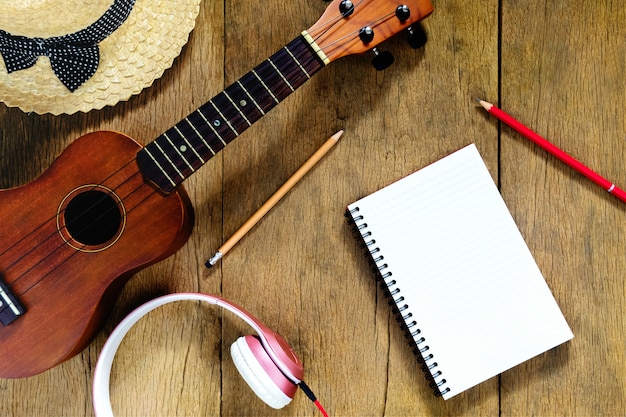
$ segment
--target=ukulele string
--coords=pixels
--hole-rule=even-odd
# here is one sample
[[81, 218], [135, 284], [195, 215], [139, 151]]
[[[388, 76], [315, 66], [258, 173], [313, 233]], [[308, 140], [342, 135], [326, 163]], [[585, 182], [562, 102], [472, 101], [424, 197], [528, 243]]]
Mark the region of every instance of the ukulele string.
[[[358, 38], [358, 29], [329, 43], [322, 47], [321, 47], [325, 54], [330, 57], [344, 46], [350, 41]], [[340, 15], [328, 20], [327, 22], [322, 23], [317, 31], [313, 31], [309, 33], [316, 42], [330, 30], [339, 22], [343, 22], [344, 18], [349, 17], [352, 13], [346, 11]], [[383, 21], [395, 16], [395, 9], [394, 11], [382, 16], [377, 19], [370, 22], [367, 26], [375, 27]], [[352, 10], [355, 11], [362, 5], [368, 0], [362, 0], [355, 4]], [[334, 45], [335, 48], [331, 50]], [[347, 42], [346, 39], [350, 39]]]
[[[327, 56], [330, 56], [334, 53], [338, 51], [342, 47], [349, 42], [359, 37], [359, 31], [356, 30], [354, 31], [336, 39], [336, 40], [325, 45], [323, 49]], [[382, 16], [377, 19], [370, 22], [368, 26], [373, 27], [377, 26], [382, 22], [391, 18], [395, 17], [395, 12], [391, 12], [386, 15]], [[325, 32], [323, 32], [314, 39], [319, 39]]]
[[[4, 270], [7, 271], [23, 260], [29, 255], [61, 231], [79, 220], [88, 211], [96, 207], [107, 197], [111, 195], [111, 191], [108, 194], [104, 195], [76, 217], [73, 221], [68, 222], [60, 229], [55, 227], [54, 231], [45, 237], [29, 250], [25, 252], [12, 263], [5, 267]], [[64, 213], [65, 208], [53, 216], [49, 218], [15, 243], [5, 250], [0, 256], [1, 257], [5, 255], [13, 248], [30, 236], [44, 227], [51, 222], [55, 222], [56, 218]], [[107, 177], [91, 187], [90, 190], [93, 190], [99, 187], [103, 187], [107, 182], [126, 168], [136, 160], [132, 159]], [[66, 245], [63, 244], [58, 246], [45, 257], [37, 262], [31, 267], [11, 282], [6, 282], [7, 285], [14, 285], [36, 266], [42, 262], [59, 248]], [[113, 191], [124, 185], [136, 175], [141, 173], [137, 172], [127, 178], [114, 189], [108, 187], [104, 189], [109, 189]], [[80, 232], [94, 224], [96, 222], [92, 222], [84, 227]]]
[[[19, 295], [25, 294], [39, 284], [58, 268], [71, 259], [75, 255], [81, 252], [80, 250], [76, 250], [63, 260], [50, 271], [34, 283]], [[131, 208], [126, 208], [126, 216], [130, 215], [131, 212], [138, 207], [155, 194], [158, 193], [159, 190], [151, 187], [151, 192], [142, 200], [138, 204]], [[26, 271], [22, 276], [31, 271], [58, 250], [64, 247], [67, 243], [63, 242], [46, 256]], [[147, 184], [143, 183], [137, 187], [124, 197], [120, 196], [120, 199], [122, 203], [126, 201], [128, 197]], [[317, 60], [313, 55], [300, 63], [306, 66]], [[178, 156], [172, 163], [175, 164], [179, 163], [184, 160], [182, 156]], [[112, 207], [101, 214], [100, 218], [106, 215], [109, 211], [118, 208], [117, 204], [116, 207]], [[113, 177], [117, 172], [107, 177], [107, 180]], [[125, 167], [134, 161], [134, 159], [124, 165]], [[56, 231], [51, 234], [51, 237], [57, 235]], [[134, 175], [142, 174], [138, 170]], [[98, 184], [103, 186], [106, 180]], [[276, 75], [274, 79], [279, 80], [278, 75]], [[91, 224], [87, 224], [84, 228], [88, 228]], [[14, 282], [19, 281], [19, 278], [13, 281]], [[118, 186], [113, 191], [117, 190]], [[126, 181], [130, 180], [129, 177]], [[87, 245], [83, 245], [84, 248]]]
[[[72, 252], [71, 255], [63, 260], [21, 293], [18, 295], [23, 295], [45, 280], [49, 275], [69, 260], [75, 255], [88, 245], [84, 245], [80, 248]], [[43, 258], [38, 261], [9, 284], [14, 285], [25, 276], [58, 250], [66, 246], [66, 242], [63, 242], [55, 248]], [[22, 241], [37, 231], [47, 223], [56, 219], [57, 214], [47, 220], [28, 234], [5, 250], [0, 256], [3, 256]], [[93, 185], [92, 190], [102, 186], [110, 179], [116, 175], [130, 164], [136, 161], [132, 159], [99, 183]], [[126, 216], [159, 191], [153, 188], [152, 191], [134, 207], [126, 211]], [[12, 267], [38, 248], [35, 247], [11, 264], [7, 269]], [[140, 175], [142, 173], [138, 171], [128, 178], [121, 184], [110, 190], [115, 191], [136, 175]], [[120, 197], [122, 203], [131, 195], [143, 186], [145, 183], [141, 185], [124, 197]], [[119, 207], [120, 202], [118, 201], [115, 206], [110, 208], [95, 220], [102, 218], [106, 213]], [[95, 207], [106, 198], [111, 195], [111, 191], [109, 194], [105, 195], [98, 201], [92, 204], [91, 208]], [[58, 233], [58, 228], [43, 240], [42, 244]], [[342, 16], [328, 22], [329, 26], [326, 31], [339, 20], [343, 18]], [[315, 60], [315, 57], [311, 57], [306, 61], [301, 62], [305, 65]], [[94, 221], [89, 224], [85, 225], [83, 229], [88, 228]], [[180, 162], [183, 157], [179, 157], [175, 162]], [[361, 0], [358, 5], [362, 4], [366, 0]], [[62, 227], [66, 228], [71, 222]], [[317, 36], [319, 38], [325, 31]], [[63, 213], [65, 209], [63, 209], [59, 214]], [[0, 308], [1, 312], [5, 308]], [[84, 215], [83, 211], [80, 216]]]
[[[23, 295], [38, 285], [56, 270], [76, 255], [83, 252], [81, 250], [88, 246], [84, 243], [82, 247], [72, 251], [69, 256], [64, 259], [48, 272], [18, 295]], [[157, 194], [158, 190], [151, 188], [151, 191], [133, 207], [126, 211], [127, 215], [142, 204], [147, 200]], [[45, 261], [47, 257], [51, 256], [58, 250], [66, 246], [63, 241], [63, 243], [59, 245], [45, 257], [26, 271], [22, 276], [34, 269], [38, 265]], [[148, 184], [142, 183], [121, 200], [123, 201], [145, 186], [148, 187]], [[109, 208], [107, 212], [114, 209], [115, 208]], [[141, 172], [138, 172], [131, 177], [133, 177]], [[101, 214], [100, 218], [106, 214], [106, 213]]]
[[[66, 258], [30, 286], [18, 295], [23, 295], [39, 284], [58, 268], [70, 259], [76, 254], [81, 252], [85, 245], [80, 248], [72, 252], [70, 256]], [[66, 246], [66, 242], [62, 242], [58, 246], [51, 251], [47, 253], [45, 257], [41, 259], [33, 265], [10, 284], [14, 284], [33, 270], [58, 250]], [[136, 208], [159, 191], [151, 187], [152, 191], [134, 207], [126, 209], [126, 217]], [[115, 207], [112, 207], [102, 213], [98, 218], [94, 219], [83, 227], [83, 230], [88, 228], [112, 210], [117, 209], [120, 203], [118, 202]], [[123, 204], [132, 194], [147, 184], [143, 183], [133, 190], [127, 195], [119, 198]], [[92, 189], [102, 185], [124, 168], [120, 168], [119, 170], [112, 174], [103, 181], [93, 187]], [[120, 186], [124, 184], [132, 178], [131, 176], [118, 186], [110, 189], [116, 191]], [[58, 228], [47, 237], [44, 241], [56, 236]], [[174, 164], [183, 160], [181, 155], [175, 160], [171, 162]], [[135, 161], [134, 159], [123, 165], [125, 167]], [[312, 62], [315, 58], [310, 58], [308, 62], [302, 62], [305, 64]], [[15, 262], [10, 267], [26, 257], [23, 256]], [[33, 252], [37, 248], [35, 247], [27, 253]], [[138, 170], [133, 176], [141, 174]], [[48, 220], [53, 221], [56, 216]], [[97, 206], [97, 201], [92, 207]], [[106, 195], [101, 198], [104, 199]]]
[[[48, 222], [53, 221], [57, 218], [56, 214], [45, 220], [28, 233], [15, 242], [2, 252], [0, 254], [0, 258], [7, 254], [8, 252], [27, 238], [31, 235], [38, 231], [48, 223]], [[93, 184], [92, 190], [102, 186], [105, 182], [109, 180], [123, 170], [129, 165], [135, 161], [134, 159], [124, 165], [104, 179], [97, 184]], [[94, 203], [90, 208], [92, 208], [96, 205], [102, 201]], [[63, 209], [59, 214], [64, 211]]]
[[[52, 237], [56, 235], [59, 229], [52, 233], [37, 245], [33, 246], [30, 250], [23, 254], [7, 267], [6, 266], [3, 271], [7, 271], [26, 258], [31, 253]], [[20, 275], [14, 280], [10, 282], [6, 282], [7, 286], [14, 285], [22, 278], [23, 278], [31, 271], [53, 254], [64, 245], [59, 245], [51, 252], [50, 252], [43, 258], [38, 261]], [[29, 236], [45, 226], [49, 222], [55, 220], [56, 216], [50, 218], [14, 244], [1, 254], [4, 255], [21, 242], [25, 240], [27, 236]], [[25, 290], [17, 295], [19, 296], [23, 295], [39, 283], [70, 258], [67, 258]], [[126, 166], [127, 166], [134, 161], [130, 161], [106, 179], [93, 187], [92, 190], [105, 183], [105, 181], [119, 172]], [[9, 307], [6, 303], [0, 308], [0, 312], [2, 312]], [[79, 251], [75, 251], [70, 257], [77, 252]]]
[[[312, 34], [314, 33], [308, 32], [316, 41], [321, 36], [328, 32], [336, 23], [347, 17], [351, 14], [350, 11], [346, 11], [337, 16], [334, 17], [321, 24], [319, 29], [320, 33], [317, 35]], [[353, 11], [359, 6], [367, 0], [360, 0], [354, 7]]]
[[[0, 257], [4, 256], [9, 251], [31, 235], [36, 232], [47, 223], [56, 219], [57, 215], [56, 215], [46, 220], [42, 225], [37, 227], [17, 241], [3, 252], [0, 253]], [[322, 30], [315, 38], [317, 39], [325, 33], [348, 14], [348, 11], [339, 16], [331, 19], [322, 25]], [[92, 191], [102, 185], [106, 181], [115, 175], [129, 164], [135, 161], [132, 160], [98, 184], [94, 184]], [[100, 200], [95, 202], [86, 210], [75, 219], [72, 221], [78, 221], [82, 215], [90, 209], [95, 207], [103, 201], [106, 197], [110, 196], [110, 192], [108, 195], [104, 195]], [[11, 268], [16, 263], [23, 259], [28, 254], [36, 249], [35, 247], [13, 263], [6, 268]], [[353, 6], [356, 8], [365, 2], [365, 0], [361, 0]], [[44, 242], [56, 234], [56, 231], [42, 241]], [[21, 278], [19, 277], [7, 285], [15, 283]], [[66, 228], [72, 223], [69, 223], [62, 227]]]

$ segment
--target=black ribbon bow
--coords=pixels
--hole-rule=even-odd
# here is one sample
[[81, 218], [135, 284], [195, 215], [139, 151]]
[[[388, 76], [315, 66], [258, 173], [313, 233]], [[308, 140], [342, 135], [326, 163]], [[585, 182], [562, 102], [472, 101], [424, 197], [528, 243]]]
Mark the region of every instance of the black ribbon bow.
[[102, 17], [86, 28], [71, 34], [44, 39], [13, 35], [0, 29], [0, 50], [8, 73], [29, 68], [34, 65], [40, 56], [45, 56], [49, 57], [52, 69], [61, 82], [72, 92], [94, 75], [98, 67], [100, 55], [98, 44], [116, 30], [127, 18], [133, 7], [135, 0], [116, 0]]

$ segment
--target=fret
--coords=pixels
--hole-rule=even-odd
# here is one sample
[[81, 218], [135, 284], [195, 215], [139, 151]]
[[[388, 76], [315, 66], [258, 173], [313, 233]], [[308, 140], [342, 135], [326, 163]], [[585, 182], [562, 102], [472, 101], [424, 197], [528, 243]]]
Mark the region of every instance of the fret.
[[[153, 153], [150, 151], [148, 145], [147, 147], [143, 148], [140, 155], [148, 155], [149, 157], [156, 166], [162, 175], [162, 176], [151, 175], [150, 176], [151, 172], [144, 172], [144, 175], [153, 180], [160, 188], [164, 188], [162, 179], [165, 178], [169, 183], [174, 188], [177, 184], [171, 177], [165, 169], [164, 166], [160, 164]], [[153, 179], [159, 179], [162, 181], [157, 182]], [[141, 161], [138, 155], [138, 162], [142, 162]], [[155, 141], [151, 143], [156, 143]]]
[[[170, 137], [165, 133], [164, 132], [163, 136], [167, 141], [170, 145], [180, 157], [176, 159], [182, 159], [183, 163], [184, 162], [192, 171], [193, 169], [192, 165], [189, 162], [184, 156], [182, 152], [186, 150], [186, 148], [183, 148], [181, 152], [181, 148], [174, 144]], [[160, 147], [157, 141], [157, 145], [160, 149]]]
[[[252, 124], [248, 119], [239, 106], [237, 106], [226, 90], [223, 93], [225, 97], [229, 100], [232, 105], [240, 114], [249, 126], [253, 125]], [[246, 102], [240, 102], [240, 105], [244, 106]]]
[[[195, 113], [199, 114], [206, 124], [208, 126], [223, 145], [224, 146], [228, 145], [227, 144], [221, 136], [215, 129], [212, 122], [209, 122], [203, 113], [200, 108]], [[211, 147], [209, 147], [214, 156], [217, 152]]]
[[210, 102], [213, 107], [220, 116], [223, 122], [224, 120], [236, 136], [240, 136], [238, 132], [233, 126], [227, 117], [225, 117], [221, 110], [217, 107], [213, 101], [213, 100], [218, 98], [216, 97], [213, 99], [208, 101]]
[[186, 177], [196, 171], [205, 161], [196, 154], [195, 150], [199, 145], [187, 123], [180, 123], [160, 136], [155, 142], [165, 155], [166, 159], [170, 161], [175, 169], [184, 177]]
[[293, 87], [281, 72], [272, 61], [271, 59], [268, 59], [269, 64], [270, 64], [277, 73], [285, 83], [291, 90], [293, 93], [295, 90]]
[[[258, 66], [255, 70], [255, 75], [266, 81], [262, 84], [265, 86], [269, 83], [272, 87], [270, 89], [273, 97], [277, 98], [277, 100], [281, 101], [293, 92], [291, 84], [288, 83], [284, 75], [276, 72], [270, 60], [267, 61]], [[275, 56], [276, 61], [278, 61], [282, 64], [286, 59], [284, 58], [289, 58], [288, 55], [279, 51]], [[284, 73], [291, 77], [291, 68], [289, 71], [285, 70]]]
[[143, 175], [165, 192], [170, 192], [178, 185], [249, 127], [288, 96], [325, 65], [317, 55], [303, 36], [299, 36], [214, 97], [137, 153], [137, 162]]
[[170, 157], [163, 149], [160, 145], [158, 140], [153, 142], [155, 145], [166, 159], [169, 163], [171, 167], [175, 169], [176, 173], [182, 178], [184, 177], [182, 173], [178, 168], [177, 166]]
[[[186, 135], [185, 135], [180, 131], [177, 125], [172, 128], [182, 137], [185, 144], [183, 144], [178, 147], [178, 151], [180, 152], [182, 157], [187, 161], [187, 158], [184, 157], [184, 154], [191, 150], [194, 154], [197, 160], [199, 160], [202, 166], [206, 161], [202, 157], [197, 151], [195, 146], [190, 143], [190, 139], [188, 140]], [[192, 124], [188, 123], [188, 124], [192, 129], [196, 135], [198, 135], [201, 141], [203, 142], [202, 138], [199, 133]], [[191, 170], [195, 168], [190, 165]]]
[[261, 118], [264, 114], [262, 110], [258, 104], [247, 91], [246, 92], [240, 81], [236, 82], [225, 89], [224, 94], [239, 112], [246, 124], [242, 126], [243, 130]]
[[[268, 60], [258, 66], [255, 70], [255, 76], [260, 77], [264, 80], [271, 84], [273, 88], [269, 89], [276, 100], [280, 101], [286, 97], [291, 91], [283, 81], [279, 81], [280, 77], [276, 78], [276, 71], [272, 67]], [[265, 81], [262, 85], [266, 86]]]
[[220, 95], [217, 95], [206, 103], [199, 109], [205, 121], [209, 124], [210, 128], [218, 137], [218, 141], [211, 141], [214, 150], [219, 151], [238, 135], [237, 131], [236, 131], [223, 119], [229, 115], [225, 113], [224, 117], [216, 110], [216, 106], [218, 109], [222, 103], [213, 103], [213, 101], [220, 101]]
[[243, 76], [240, 80], [243, 87], [253, 98], [255, 102], [262, 110], [263, 114], [265, 114], [275, 107], [277, 103], [268, 90], [259, 82], [257, 77], [251, 72]]
[[250, 99], [262, 115], [265, 115], [265, 111], [263, 111], [263, 110], [256, 101], [251, 95], [248, 91], [241, 83], [242, 82], [238, 80], [237, 83], [237, 85], [241, 88]]
[[273, 60], [273, 61], [278, 67], [283, 69], [283, 73], [292, 87], [296, 89], [309, 79], [312, 75], [307, 68], [309, 68], [313, 73], [316, 72], [319, 64], [316, 57], [311, 57], [308, 52], [296, 49], [291, 50], [288, 45], [277, 53], [278, 58]]
[[276, 103], [277, 104], [280, 102], [270, 89], [265, 83], [261, 77], [257, 74], [256, 70], [252, 70], [252, 73], [260, 83], [266, 90]]
[[305, 75], [308, 78], [306, 79], [310, 79], [312, 77], [300, 63], [293, 54], [288, 48], [287, 46], [283, 47], [283, 48], [288, 54], [294, 62], [300, 69]]
[[[211, 147], [206, 141], [204, 137], [196, 127], [189, 119], [187, 116], [185, 119], [184, 119], [196, 135], [198, 138], [207, 149], [214, 154], [216, 153], [211, 149]], [[203, 159], [194, 146], [191, 146], [191, 147], [193, 151], [197, 156], [200, 161], [204, 164], [206, 161]], [[178, 130], [177, 126], [174, 126], [178, 132], [178, 133], [182, 135], [182, 133]]]
[[[184, 119], [187, 123], [187, 124], [198, 138], [200, 142], [198, 145], [193, 147], [194, 152], [202, 162], [203, 164], [212, 156], [216, 153], [211, 146], [207, 140], [209, 137], [209, 127], [206, 123], [201, 123], [200, 126], [196, 126], [193, 121], [190, 117], [185, 117]], [[207, 157], [208, 153], [212, 154]]]
[[185, 177], [194, 172], [206, 162], [199, 152], [203, 152], [206, 147], [202, 134], [186, 117], [185, 119], [170, 129], [154, 141], [154, 145], [159, 149], [154, 151], [156, 153], [163, 153], [167, 162], [162, 162], [165, 164], [171, 164], [176, 171], [180, 173]]
[[322, 63], [316, 54], [312, 54], [308, 44], [306, 48], [302, 48], [296, 43], [292, 42], [283, 48], [290, 52], [290, 57], [293, 61], [298, 63], [297, 66], [302, 67], [302, 71], [306, 76], [306, 78], [300, 77], [299, 81], [292, 80], [292, 85], [298, 87], [309, 79], [323, 67]]

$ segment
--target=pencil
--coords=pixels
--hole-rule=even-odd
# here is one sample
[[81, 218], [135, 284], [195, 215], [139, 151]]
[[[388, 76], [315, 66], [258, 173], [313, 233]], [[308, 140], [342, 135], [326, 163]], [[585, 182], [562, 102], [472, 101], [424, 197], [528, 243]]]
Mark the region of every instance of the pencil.
[[626, 202], [626, 192], [618, 187], [613, 183], [600, 175], [553, 144], [533, 131], [511, 116], [494, 105], [483, 100], [477, 99], [478, 103], [487, 110], [487, 112], [495, 117], [522, 135], [536, 144], [561, 161], [577, 171], [622, 201]]
[[254, 214], [251, 218], [242, 225], [218, 250], [209, 260], [205, 262], [205, 266], [209, 268], [216, 264], [243, 236], [252, 229], [271, 208], [275, 206], [278, 202], [335, 144], [342, 135], [344, 130], [340, 130], [332, 136], [303, 164]]

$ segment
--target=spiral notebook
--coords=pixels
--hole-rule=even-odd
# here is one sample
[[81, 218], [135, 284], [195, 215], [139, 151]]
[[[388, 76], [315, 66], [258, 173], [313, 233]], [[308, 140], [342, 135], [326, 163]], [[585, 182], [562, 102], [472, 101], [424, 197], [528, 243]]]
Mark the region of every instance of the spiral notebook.
[[448, 399], [539, 354], [570, 340], [573, 335], [475, 146], [472, 144], [348, 206], [347, 214], [365, 245], [370, 260], [406, 331], [436, 394]]

